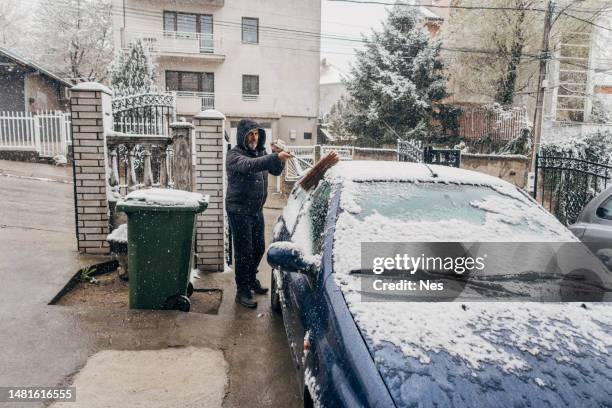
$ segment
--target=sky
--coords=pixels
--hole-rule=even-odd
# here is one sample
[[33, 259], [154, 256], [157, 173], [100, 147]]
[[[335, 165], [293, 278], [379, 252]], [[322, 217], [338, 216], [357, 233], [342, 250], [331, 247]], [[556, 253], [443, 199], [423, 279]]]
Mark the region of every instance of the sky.
[[[369, 33], [371, 28], [380, 28], [382, 22], [386, 17], [387, 13], [385, 7], [379, 5], [348, 3], [322, 0], [322, 32], [323, 36], [338, 36], [354, 38], [361, 38], [361, 33]], [[322, 38], [321, 45], [321, 58], [327, 58], [329, 62], [335, 65], [343, 71], [348, 72], [349, 68], [349, 64], [353, 59], [354, 49], [359, 46], [359, 43], [347, 41], [335, 40], [326, 38]]]

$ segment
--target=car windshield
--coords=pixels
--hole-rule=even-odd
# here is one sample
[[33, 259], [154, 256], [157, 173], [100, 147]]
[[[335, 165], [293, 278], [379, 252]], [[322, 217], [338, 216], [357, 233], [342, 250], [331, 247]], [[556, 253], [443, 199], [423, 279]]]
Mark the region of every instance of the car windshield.
[[[488, 186], [433, 183], [391, 182], [359, 182], [350, 184], [343, 190], [341, 203], [342, 211], [338, 219], [334, 243], [335, 271], [354, 278], [372, 276], [372, 269], [364, 266], [362, 261], [366, 254], [367, 243], [384, 243], [372, 252], [378, 256], [407, 246], [384, 247], [385, 243], [409, 243], [415, 255], [427, 253], [443, 257], [452, 254], [489, 255], [485, 272], [473, 271], [462, 275], [444, 273], [439, 266], [420, 268], [414, 279], [442, 279], [453, 285], [458, 283], [463, 296], [482, 298], [501, 296], [541, 296], [543, 291], [556, 291], [560, 285], [573, 286], [582, 276], [569, 276], [552, 261], [561, 248], [570, 248], [575, 257], [593, 257], [571, 234], [568, 230], [544, 210], [516, 191]], [[457, 245], [437, 246], [431, 243], [458, 243]], [[479, 243], [479, 246], [462, 246], [464, 243]], [[386, 271], [386, 277], [393, 277], [394, 271]], [[610, 278], [606, 276], [604, 286], [609, 286]], [[599, 271], [599, 261], [595, 267]], [[463, 290], [466, 285], [470, 290]]]
[[[549, 218], [544, 211], [519, 212], [518, 210], [526, 206], [526, 200], [507, 196], [488, 186], [433, 183], [392, 182], [363, 182], [354, 184], [356, 188], [352, 191], [355, 202], [361, 210], [354, 215], [361, 221], [374, 214], [378, 214], [390, 219], [400, 221], [428, 221], [439, 222], [447, 220], [459, 220], [476, 225], [484, 226], [487, 220], [487, 215], [494, 214], [499, 217], [501, 222], [505, 222], [517, 229], [524, 230], [542, 231], [547, 225], [542, 221]], [[500, 202], [504, 204], [506, 211], [499, 207]]]

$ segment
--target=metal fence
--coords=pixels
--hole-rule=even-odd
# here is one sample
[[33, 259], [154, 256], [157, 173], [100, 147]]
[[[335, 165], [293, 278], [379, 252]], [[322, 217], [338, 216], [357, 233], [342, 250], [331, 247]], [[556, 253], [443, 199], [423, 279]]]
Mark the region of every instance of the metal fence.
[[403, 162], [414, 162], [418, 163], [423, 162], [423, 149], [422, 142], [418, 140], [412, 139], [407, 140], [397, 139], [397, 143], [398, 161]]
[[569, 156], [546, 156], [536, 155], [535, 177], [534, 184], [534, 198], [537, 200], [563, 223], [567, 225], [574, 223], [585, 205], [594, 197], [606, 188], [609, 181], [612, 177], [612, 166], [605, 164], [587, 161]]
[[506, 110], [488, 108], [483, 106], [477, 107], [463, 107], [463, 112], [459, 119], [459, 137], [467, 139], [476, 139], [489, 138], [495, 141], [509, 141], [521, 136], [521, 132], [529, 121], [527, 115], [527, 110], [525, 107]]
[[57, 155], [67, 155], [69, 146], [71, 142], [71, 121], [69, 113], [62, 112], [40, 111], [35, 113], [27, 112], [5, 112], [0, 112], [0, 150], [27, 151], [35, 151], [42, 157], [53, 157]]
[[166, 93], [156, 94], [148, 94], [132, 95], [113, 99], [112, 103], [114, 131], [124, 134], [139, 135], [170, 136], [170, 123], [176, 121], [176, 99], [174, 95]]
[[461, 150], [457, 149], [443, 149], [435, 148], [431, 146], [428, 146], [423, 149], [423, 162], [429, 164], [433, 164], [446, 166], [459, 168], [461, 163]]

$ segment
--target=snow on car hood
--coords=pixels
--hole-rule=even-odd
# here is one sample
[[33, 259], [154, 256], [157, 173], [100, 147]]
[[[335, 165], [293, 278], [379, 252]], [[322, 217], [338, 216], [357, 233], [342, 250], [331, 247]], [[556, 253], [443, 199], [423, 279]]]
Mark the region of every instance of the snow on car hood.
[[[601, 406], [612, 401], [612, 308], [606, 304], [587, 304], [586, 309], [575, 303], [497, 303], [487, 302], [457, 303], [389, 303], [361, 302], [359, 277], [350, 274], [350, 270], [360, 270], [361, 242], [437, 241], [526, 242], [576, 241], [575, 237], [551, 216], [502, 184], [498, 188], [518, 200], [516, 204], [493, 196], [472, 204], [488, 212], [483, 227], [457, 218], [440, 222], [391, 220], [376, 212], [361, 218], [354, 216], [360, 211], [359, 203], [351, 197], [351, 182], [344, 181], [344, 185], [348, 192], [341, 200], [342, 210], [337, 221], [334, 239], [334, 279], [341, 289], [351, 313], [365, 340], [377, 366], [398, 406], [537, 406], [548, 403], [554, 406]], [[518, 230], [511, 228], [519, 218], [537, 216], [541, 220], [537, 230]]]

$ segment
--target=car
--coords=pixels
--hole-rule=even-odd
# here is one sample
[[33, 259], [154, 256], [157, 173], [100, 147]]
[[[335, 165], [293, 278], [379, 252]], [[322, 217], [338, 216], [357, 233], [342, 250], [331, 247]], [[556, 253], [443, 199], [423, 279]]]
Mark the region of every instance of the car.
[[592, 199], [583, 209], [579, 215], [575, 223], [569, 226], [569, 229], [596, 255], [602, 259], [608, 268], [612, 268], [612, 186], [610, 186]]
[[367, 275], [360, 264], [361, 242], [440, 241], [481, 241], [554, 242], [583, 246], [572, 233], [523, 191], [497, 178], [462, 169], [413, 163], [344, 161], [329, 169], [313, 191], [304, 191], [297, 182], [275, 226], [266, 259], [272, 268], [271, 308], [282, 314], [300, 391], [304, 397], [304, 406], [349, 407], [393, 407], [604, 406], [612, 404], [612, 308], [603, 303], [587, 302], [572, 303], [502, 302], [362, 302], [360, 279]]

